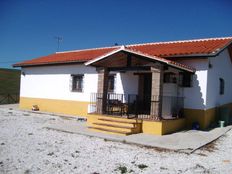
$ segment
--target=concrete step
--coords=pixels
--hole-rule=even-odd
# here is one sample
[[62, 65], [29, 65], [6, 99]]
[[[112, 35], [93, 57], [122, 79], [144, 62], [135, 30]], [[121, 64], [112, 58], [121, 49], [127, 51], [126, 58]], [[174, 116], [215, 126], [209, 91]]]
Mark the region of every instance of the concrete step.
[[[132, 126], [125, 126], [120, 124], [120, 125], [113, 124], [103, 123], [97, 122], [99, 123], [94, 123], [92, 124], [103, 126], [113, 127], [125, 129], [130, 129], [135, 128], [135, 126], [131, 127]], [[134, 124], [133, 123], [133, 125], [134, 125]]]
[[95, 127], [106, 129], [114, 130], [119, 131], [130, 132], [134, 133], [138, 132], [136, 128], [137, 127], [130, 127], [118, 125], [111, 124], [107, 123], [109, 124], [101, 123], [92, 123], [92, 125], [90, 126]]
[[106, 119], [117, 120], [131, 122], [140, 122], [142, 121], [135, 118], [132, 118], [130, 119], [126, 117], [116, 116], [106, 115], [102, 115], [97, 117], [101, 119]]
[[124, 118], [118, 117], [103, 116], [99, 116], [97, 117], [93, 117], [88, 119], [88, 124], [89, 128], [95, 131], [100, 131], [106, 133], [110, 133], [123, 135], [127, 135], [139, 133], [141, 132], [141, 127], [142, 125], [141, 120], [131, 119]]
[[130, 123], [125, 122], [127, 123], [123, 122], [120, 122], [122, 121], [118, 122], [113, 120], [114, 121], [102, 119], [99, 120], [99, 119], [93, 122], [103, 124], [109, 124], [113, 126], [122, 126], [130, 128], [135, 128], [137, 124], [138, 123], [134, 123], [132, 122], [133, 123], [128, 122]]
[[90, 126], [87, 128], [92, 129], [95, 131], [101, 132], [104, 133], [108, 133], [122, 135], [127, 135], [134, 134], [132, 132], [128, 131], [114, 130], [107, 128], [103, 128], [94, 126]]
[[105, 121], [113, 122], [122, 123], [135, 123], [133, 124], [141, 123], [141, 120], [129, 119], [124, 118], [126, 119], [123, 118], [115, 118], [112, 117], [108, 118], [98, 118], [98, 120]]

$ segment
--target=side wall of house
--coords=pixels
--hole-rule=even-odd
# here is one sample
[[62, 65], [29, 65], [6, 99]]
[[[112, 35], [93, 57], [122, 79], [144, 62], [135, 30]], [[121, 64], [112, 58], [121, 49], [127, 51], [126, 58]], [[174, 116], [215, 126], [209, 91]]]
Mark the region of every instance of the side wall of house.
[[204, 110], [206, 106], [207, 86], [207, 76], [208, 66], [208, 62], [207, 58], [205, 59], [201, 58], [203, 59], [191, 59], [187, 60], [187, 59], [180, 61], [178, 61], [182, 63], [190, 66], [195, 68], [196, 70], [195, 74], [193, 76], [192, 87], [185, 87], [184, 90], [184, 95], [185, 99], [184, 106], [186, 109], [193, 109], [200, 110]]
[[206, 107], [207, 91], [207, 84], [208, 64], [208, 58], [204, 58], [200, 59], [196, 58], [194, 59], [186, 59], [179, 62], [181, 62], [185, 64], [195, 68], [196, 70], [195, 74], [193, 76], [192, 87], [188, 87], [184, 88], [184, 95], [185, 99], [184, 106], [184, 114], [187, 119], [187, 126], [190, 128], [194, 122], [199, 122], [200, 126], [202, 129], [207, 127], [208, 125], [209, 124], [205, 122], [205, 111]]
[[[21, 75], [20, 107], [23, 109], [31, 109], [33, 105], [38, 105], [39, 109], [42, 111], [54, 112], [75, 115], [84, 116], [88, 116], [88, 106], [90, 102], [91, 93], [96, 93], [97, 91], [98, 74], [95, 67], [87, 67], [83, 65], [73, 65], [51, 66], [44, 66], [21, 68], [25, 75]], [[119, 73], [115, 72], [111, 72], [112, 74], [116, 74], [115, 81], [115, 88], [114, 92], [120, 94], [137, 94], [138, 88], [138, 76], [134, 75], [133, 72]], [[72, 86], [71, 81], [71, 74], [83, 74], [83, 92], [74, 92], [71, 90]]]
[[[185, 100], [185, 116], [187, 117], [187, 121], [189, 128], [193, 122], [199, 122], [202, 129], [207, 128], [217, 120], [216, 117], [219, 113], [221, 106], [225, 106], [231, 110], [227, 112], [231, 112], [232, 108], [232, 91], [229, 89], [232, 89], [232, 82], [230, 74], [232, 74], [232, 63], [229, 56], [228, 49], [223, 50], [218, 56], [214, 57], [210, 57], [206, 59], [197, 59], [191, 62], [186, 60], [181, 62], [196, 68], [196, 72], [193, 78], [193, 88], [184, 88]], [[220, 78], [224, 79], [225, 83], [225, 93], [222, 95], [219, 94], [220, 85], [219, 80]]]
[[[55, 112], [76, 115], [86, 116], [88, 111], [88, 107], [90, 100], [91, 93], [96, 93], [97, 89], [98, 73], [94, 67], [87, 67], [83, 65], [63, 65], [61, 66], [45, 66], [33, 67], [21, 68], [25, 75], [21, 75], [20, 107], [24, 109], [31, 109], [33, 105], [37, 105], [43, 111]], [[136, 73], [129, 71], [124, 73], [114, 72], [109, 72], [112, 74], [116, 74], [115, 79], [115, 88], [114, 92], [118, 94], [133, 94], [138, 94], [138, 75], [133, 74]], [[83, 83], [83, 92], [75, 92], [71, 91], [72, 84], [71, 83], [71, 74], [84, 74]], [[164, 84], [164, 92], [163, 90], [165, 96], [177, 96], [177, 84]], [[166, 104], [163, 104], [163, 111], [169, 111], [171, 108], [165, 108]], [[127, 100], [125, 97], [125, 101]]]
[[[229, 56], [228, 50], [226, 49], [217, 56], [215, 57], [209, 58], [209, 62], [213, 68], [209, 68], [208, 73], [208, 77], [207, 96], [207, 103], [206, 108], [208, 109], [215, 108], [215, 107], [227, 104], [232, 103], [232, 76], [231, 78], [232, 72], [232, 63]], [[224, 94], [220, 95], [219, 90], [220, 90], [219, 86], [220, 86], [219, 80], [220, 78], [224, 79], [225, 83], [224, 92]]]
[[[45, 66], [21, 68], [25, 75], [21, 75], [20, 103], [20, 107], [24, 109], [31, 109], [33, 105], [37, 105], [43, 111], [55, 112], [76, 115], [86, 115], [90, 98], [90, 94], [97, 91], [97, 84], [98, 76], [95, 68], [91, 67], [86, 67], [83, 65], [66, 65], [62, 66]], [[71, 74], [84, 74], [83, 83], [83, 92], [71, 92]]]
[[[228, 49], [223, 50], [218, 56], [209, 58], [209, 63], [211, 64], [211, 68], [209, 68], [208, 73], [207, 93], [206, 116], [206, 121], [211, 122], [220, 119], [221, 112], [223, 112], [224, 116], [228, 115], [229, 114], [232, 118], [232, 77], [231, 79], [232, 71], [232, 64], [228, 50]], [[221, 78], [224, 80], [225, 84], [224, 89], [224, 94], [220, 95], [220, 83], [219, 79]]]

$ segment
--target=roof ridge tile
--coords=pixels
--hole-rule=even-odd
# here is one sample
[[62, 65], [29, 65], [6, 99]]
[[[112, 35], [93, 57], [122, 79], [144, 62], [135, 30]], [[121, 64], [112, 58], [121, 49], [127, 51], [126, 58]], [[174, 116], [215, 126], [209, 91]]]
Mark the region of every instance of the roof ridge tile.
[[92, 48], [88, 48], [84, 49], [76, 50], [65, 51], [55, 52], [55, 54], [70, 53], [76, 52], [87, 51], [91, 51], [98, 50], [107, 49], [116, 48], [114, 49], [122, 47], [118, 45], [116, 45], [118, 46], [104, 47]]

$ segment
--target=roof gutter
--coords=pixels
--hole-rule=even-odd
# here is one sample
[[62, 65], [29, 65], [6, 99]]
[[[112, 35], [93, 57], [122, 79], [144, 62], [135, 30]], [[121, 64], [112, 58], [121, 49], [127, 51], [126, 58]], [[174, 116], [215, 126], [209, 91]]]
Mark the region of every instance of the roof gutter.
[[14, 64], [11, 66], [16, 67], [27, 67], [42, 66], [50, 66], [55, 65], [53, 66], [57, 65], [61, 65], [70, 64], [76, 63], [77, 64], [87, 62], [85, 61], [71, 61], [67, 62], [59, 62], [45, 63], [31, 64], [23, 64], [25, 65], [18, 64]]

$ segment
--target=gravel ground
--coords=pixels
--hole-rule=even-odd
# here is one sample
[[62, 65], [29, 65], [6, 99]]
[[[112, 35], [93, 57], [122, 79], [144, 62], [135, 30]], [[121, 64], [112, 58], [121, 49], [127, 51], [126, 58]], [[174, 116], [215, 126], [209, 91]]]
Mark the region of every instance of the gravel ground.
[[[5, 108], [0, 108], [0, 173], [51, 173], [85, 173], [89, 174], [122, 173], [185, 173], [218, 173], [222, 174], [231, 173], [232, 169], [232, 131], [227, 132], [227, 134], [215, 142], [202, 149], [197, 151], [190, 155], [181, 153], [144, 148], [133, 145], [123, 144], [122, 143], [106, 141], [102, 139], [56, 131], [43, 128], [43, 124], [56, 120], [65, 118], [50, 115], [29, 113]], [[68, 121], [76, 121], [74, 118]]]

